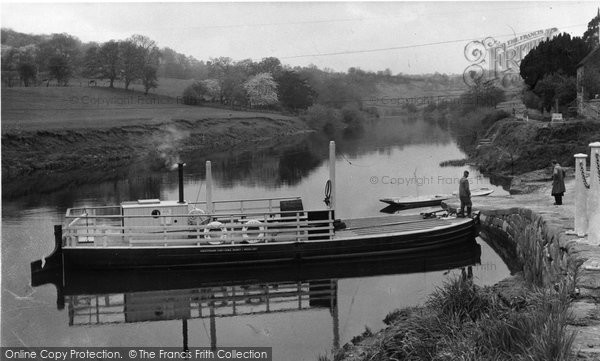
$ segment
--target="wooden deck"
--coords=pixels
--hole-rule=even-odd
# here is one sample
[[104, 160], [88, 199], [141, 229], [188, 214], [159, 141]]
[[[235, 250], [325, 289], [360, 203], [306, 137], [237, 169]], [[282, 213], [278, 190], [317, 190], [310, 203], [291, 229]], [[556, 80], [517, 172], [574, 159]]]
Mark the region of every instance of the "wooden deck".
[[390, 216], [363, 218], [352, 219], [344, 221], [346, 225], [345, 229], [336, 231], [335, 238], [357, 237], [362, 236], [375, 235], [392, 233], [415, 232], [429, 230], [438, 227], [443, 227], [468, 222], [469, 218], [434, 218], [424, 219], [421, 215], [405, 216], [395, 216]]

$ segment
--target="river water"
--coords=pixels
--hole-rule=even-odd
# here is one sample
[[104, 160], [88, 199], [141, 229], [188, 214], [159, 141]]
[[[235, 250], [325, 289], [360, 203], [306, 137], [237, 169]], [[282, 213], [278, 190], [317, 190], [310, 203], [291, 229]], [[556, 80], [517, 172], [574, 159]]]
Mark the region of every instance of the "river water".
[[[116, 204], [122, 201], [149, 198], [178, 199], [177, 174], [168, 168], [175, 156], [185, 162], [185, 198], [189, 201], [203, 200], [205, 188], [204, 162], [211, 159], [214, 182], [213, 199], [222, 199], [291, 196], [301, 196], [306, 209], [323, 207], [324, 188], [328, 175], [328, 138], [319, 135], [310, 134], [249, 145], [210, 155], [165, 151], [166, 159], [149, 159], [118, 169], [76, 171], [57, 176], [36, 175], [3, 185], [2, 222], [2, 346], [184, 346], [258, 346], [273, 347], [274, 360], [317, 360], [320, 355], [329, 355], [333, 347], [344, 344], [368, 328], [375, 331], [384, 327], [383, 318], [394, 309], [423, 303], [429, 294], [451, 277], [462, 272], [457, 266], [473, 262], [466, 253], [480, 251], [472, 247], [452, 253], [424, 256], [422, 260], [390, 260], [362, 268], [349, 265], [321, 269], [306, 280], [295, 271], [275, 270], [269, 283], [252, 283], [252, 275], [237, 275], [208, 287], [200, 275], [170, 291], [161, 291], [157, 281], [140, 282], [135, 290], [124, 289], [119, 280], [108, 280], [108, 286], [99, 294], [93, 294], [95, 279], [84, 280], [86, 291], [71, 290], [64, 298], [66, 307], [57, 307], [57, 289], [51, 285], [31, 287], [30, 262], [49, 255], [53, 247], [52, 226], [61, 223], [67, 207]], [[441, 161], [464, 158], [464, 154], [446, 131], [421, 120], [387, 117], [370, 127], [362, 137], [336, 140], [337, 218], [379, 216], [385, 205], [377, 200], [384, 197], [450, 193], [458, 190], [458, 181], [464, 169], [471, 169], [471, 188], [489, 187], [495, 190], [491, 196], [506, 195], [505, 191], [469, 167], [439, 167]], [[472, 268], [476, 283], [489, 286], [510, 275], [506, 265], [488, 245], [478, 238], [481, 251], [480, 262]], [[150, 309], [133, 312], [143, 301]], [[267, 308], [265, 292], [272, 294]], [[188, 304], [178, 308], [182, 301], [181, 293]], [[196, 308], [190, 310], [190, 299]]]

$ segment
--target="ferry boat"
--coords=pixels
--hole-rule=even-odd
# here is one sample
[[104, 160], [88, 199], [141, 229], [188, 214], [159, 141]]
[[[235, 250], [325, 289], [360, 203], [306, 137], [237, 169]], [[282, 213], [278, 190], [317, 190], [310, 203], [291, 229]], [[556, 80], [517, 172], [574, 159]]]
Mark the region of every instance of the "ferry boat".
[[55, 249], [50, 256], [32, 263], [32, 274], [48, 267], [90, 269], [129, 269], [133, 268], [250, 265], [296, 261], [317, 261], [392, 254], [407, 254], [426, 251], [460, 242], [475, 235], [475, 220], [470, 218], [409, 216], [381, 216], [340, 221], [335, 219], [335, 144], [330, 142], [330, 178], [326, 184], [326, 207], [322, 209], [305, 210], [301, 198], [295, 197], [212, 201], [211, 161], [206, 163], [206, 201], [193, 203], [185, 201], [183, 193], [183, 164], [179, 164], [179, 201], [148, 199], [122, 203], [118, 206], [69, 208], [65, 214], [66, 225], [55, 225]]

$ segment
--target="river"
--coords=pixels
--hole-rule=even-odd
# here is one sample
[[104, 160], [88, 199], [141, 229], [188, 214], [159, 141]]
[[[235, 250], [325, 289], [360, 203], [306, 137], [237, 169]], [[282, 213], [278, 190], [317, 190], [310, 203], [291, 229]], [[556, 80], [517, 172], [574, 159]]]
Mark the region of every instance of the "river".
[[[280, 298], [280, 307], [265, 308], [264, 298], [221, 299], [221, 303], [210, 304], [217, 317], [193, 316], [188, 309], [182, 314], [176, 309], [152, 315], [124, 315], [127, 301], [130, 312], [138, 301], [156, 293], [121, 291], [93, 297], [83, 294], [76, 300], [67, 297], [68, 306], [64, 309], [57, 308], [57, 290], [51, 285], [31, 287], [30, 262], [49, 255], [53, 247], [52, 226], [61, 223], [67, 207], [115, 204], [125, 200], [154, 198], [178, 199], [177, 172], [169, 169], [175, 156], [186, 163], [184, 184], [186, 201], [204, 200], [205, 184], [204, 162], [211, 159], [214, 183], [213, 199], [302, 196], [305, 208], [323, 207], [325, 182], [328, 178], [328, 138], [311, 134], [238, 147], [230, 151], [207, 155], [166, 151], [164, 159], [147, 159], [125, 168], [91, 171], [87, 170], [52, 176], [38, 175], [3, 185], [2, 226], [2, 346], [164, 346], [181, 347], [185, 341], [190, 347], [209, 346], [237, 346], [272, 347], [275, 360], [317, 360], [320, 355], [329, 355], [334, 345], [343, 345], [368, 328], [375, 331], [384, 327], [383, 318], [394, 309], [423, 303], [429, 294], [450, 277], [461, 273], [460, 269], [446, 270], [443, 265], [418, 267], [407, 273], [392, 262], [382, 266], [382, 271], [351, 269], [347, 274], [342, 267], [331, 277], [326, 270], [318, 282], [302, 281], [299, 287], [310, 291], [322, 287], [332, 292], [320, 302], [307, 298], [298, 300], [293, 287], [299, 283], [275, 282], [266, 286], [248, 284], [237, 286], [212, 285], [212, 295], [236, 291], [248, 294], [257, 290], [292, 290]], [[471, 188], [489, 187], [495, 190], [491, 196], [507, 195], [506, 191], [470, 167], [439, 167], [441, 161], [464, 158], [464, 154], [448, 132], [424, 121], [399, 117], [386, 117], [375, 124], [361, 137], [337, 140], [337, 197], [336, 218], [345, 218], [381, 215], [384, 204], [377, 200], [384, 197], [449, 193], [457, 190], [463, 169], [471, 169]], [[510, 275], [506, 265], [488, 245], [478, 238], [481, 249], [480, 264], [473, 266], [474, 279], [478, 285], [491, 285]], [[103, 320], [93, 316], [94, 307], [113, 305], [114, 319]], [[153, 306], [174, 307], [171, 293], [159, 293], [162, 298]], [[77, 320], [68, 312], [74, 305], [90, 314]], [[184, 289], [188, 292], [198, 286], [192, 283]], [[205, 307], [198, 295], [193, 301]], [[182, 318], [190, 318], [182, 328]], [[227, 308], [234, 303], [238, 307], [234, 310]]]

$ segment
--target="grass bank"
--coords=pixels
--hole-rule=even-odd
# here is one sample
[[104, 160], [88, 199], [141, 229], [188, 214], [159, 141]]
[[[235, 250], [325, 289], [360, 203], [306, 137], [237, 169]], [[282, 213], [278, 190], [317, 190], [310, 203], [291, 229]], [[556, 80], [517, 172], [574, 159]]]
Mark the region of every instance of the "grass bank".
[[531, 360], [568, 360], [575, 359], [570, 350], [575, 335], [566, 328], [570, 317], [568, 309], [571, 301], [572, 283], [565, 281], [553, 289], [523, 287], [517, 294], [511, 286], [511, 297], [497, 287], [477, 287], [470, 279], [459, 277], [450, 280], [431, 295], [423, 307], [392, 311], [384, 320], [388, 327], [374, 335], [370, 335], [370, 330], [366, 330], [365, 337], [358, 337], [333, 356], [333, 360], [359, 361], [400, 360]]

